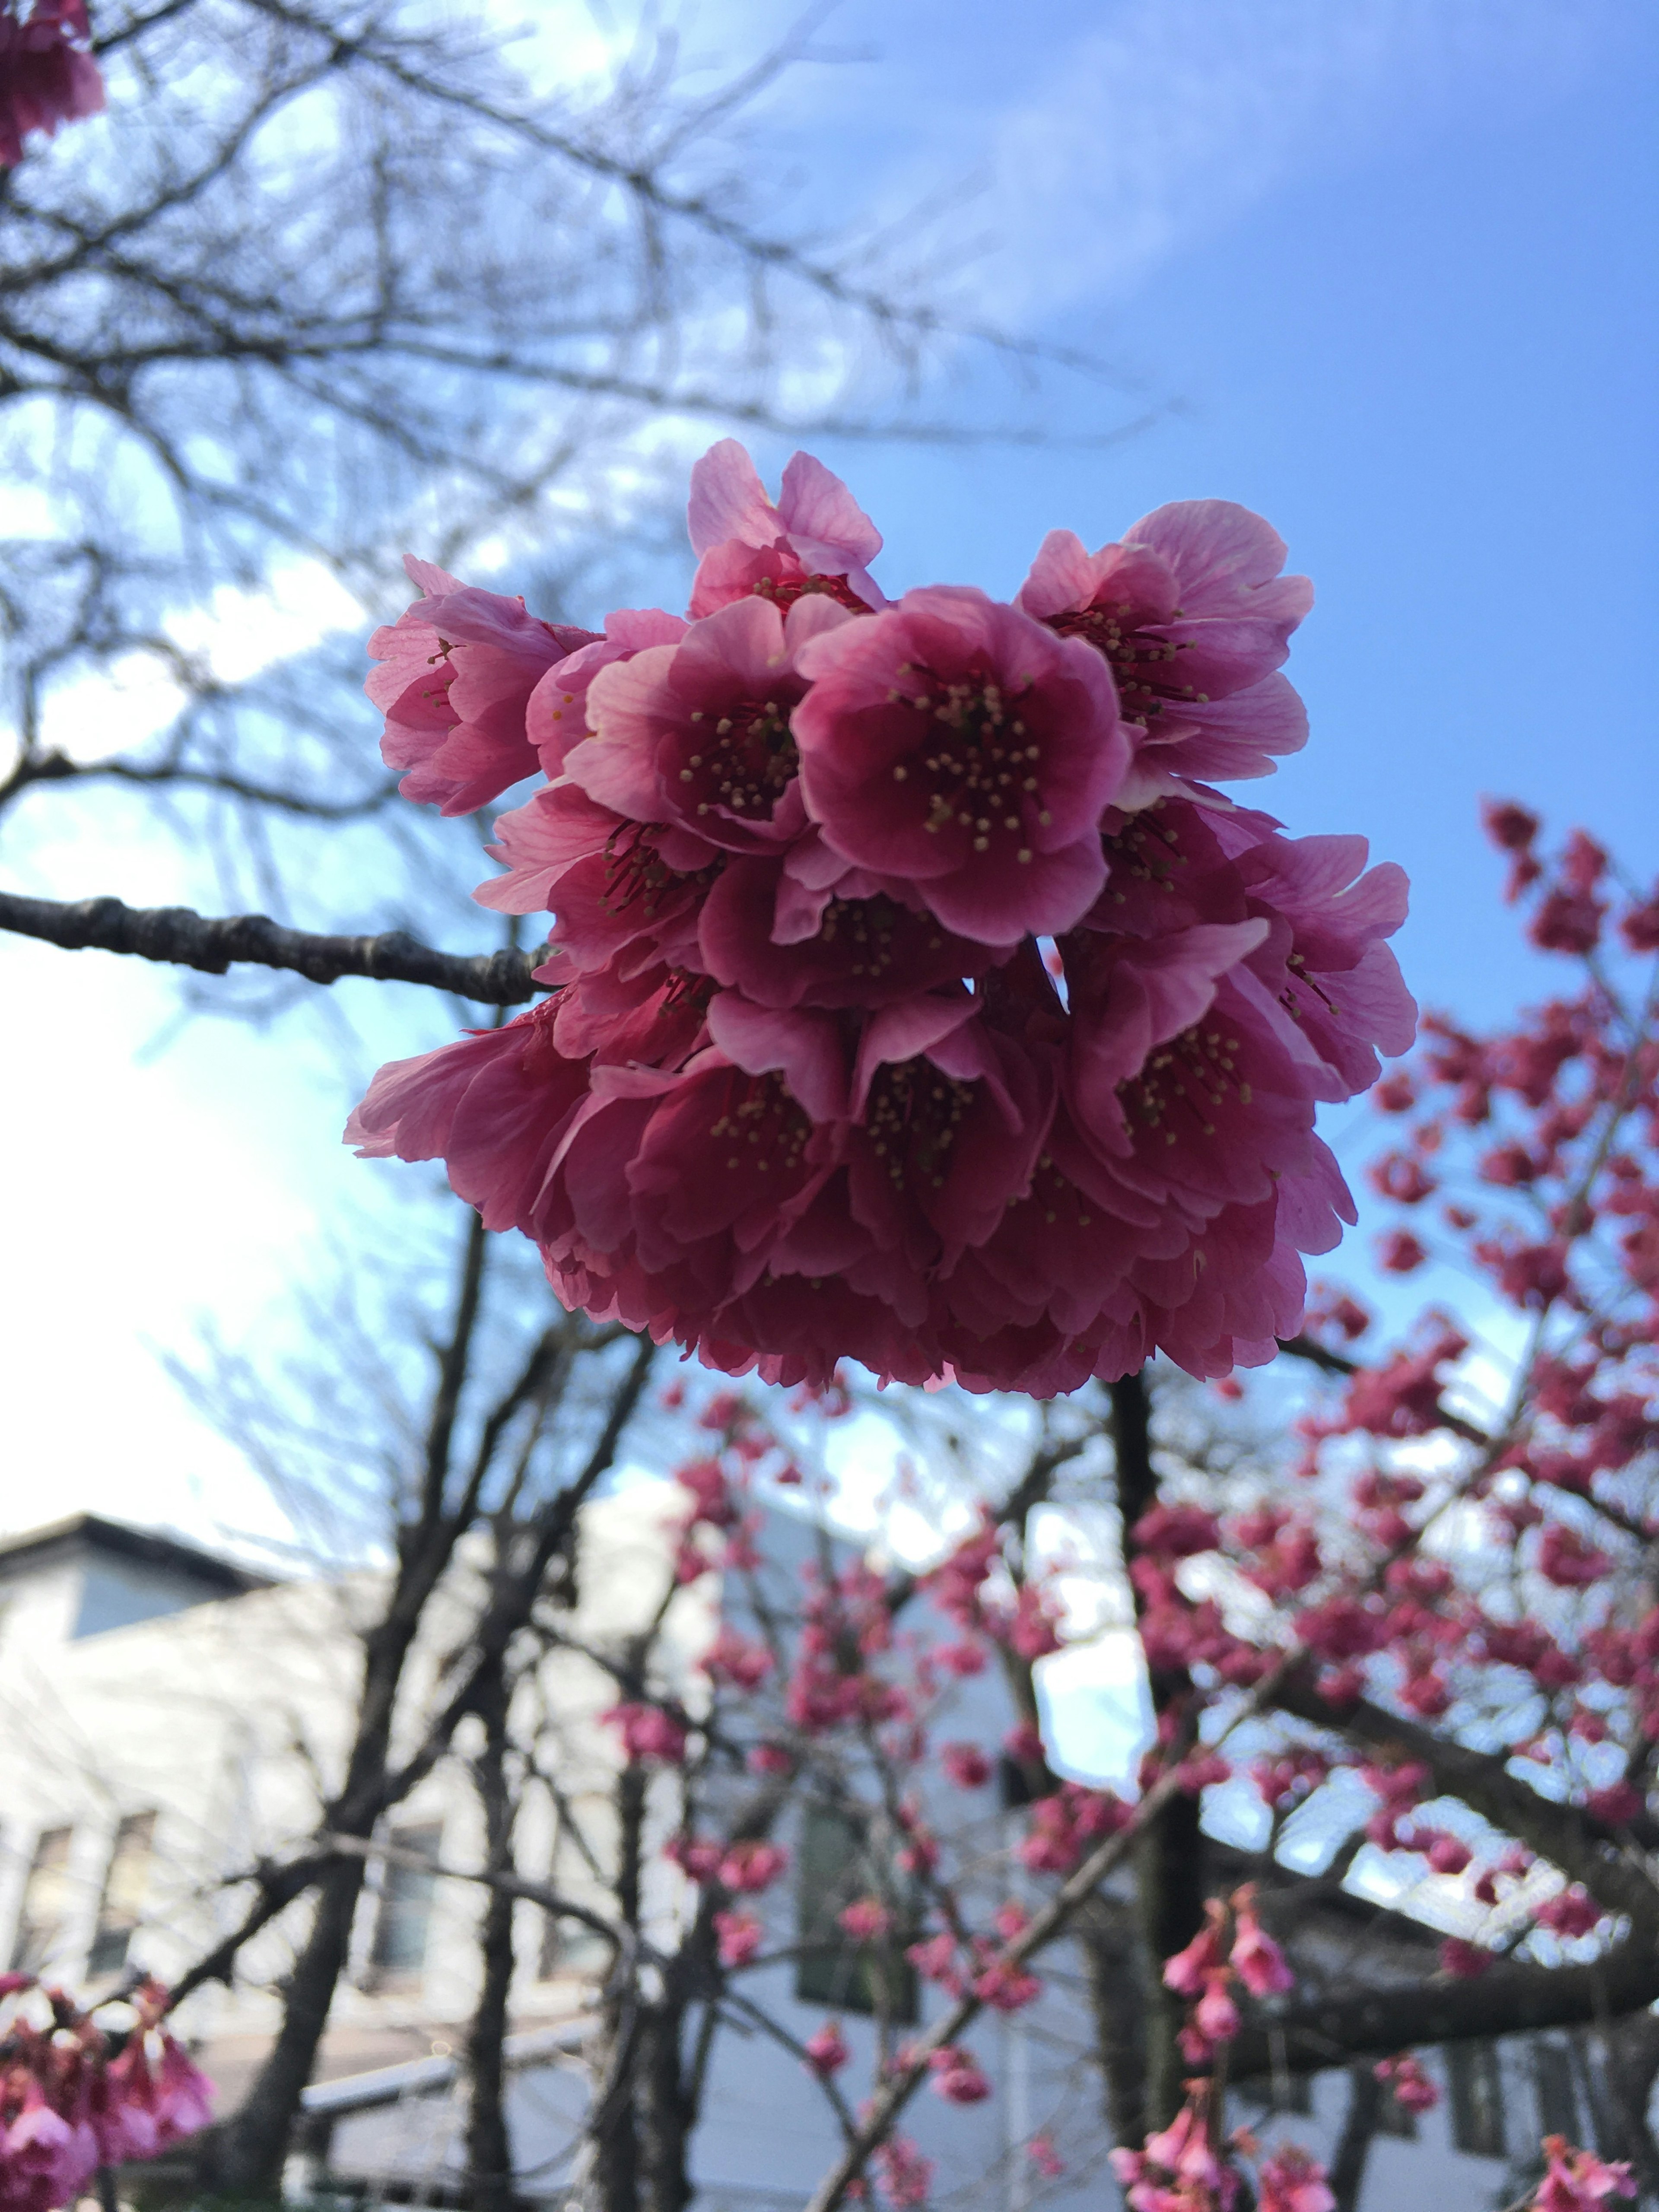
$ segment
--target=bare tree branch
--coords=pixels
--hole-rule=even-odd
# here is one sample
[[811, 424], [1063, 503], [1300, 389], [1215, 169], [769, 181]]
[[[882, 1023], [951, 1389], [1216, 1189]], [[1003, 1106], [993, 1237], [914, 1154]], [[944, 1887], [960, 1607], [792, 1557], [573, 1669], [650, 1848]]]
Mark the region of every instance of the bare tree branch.
[[263, 915], [209, 918], [183, 908], [133, 909], [111, 896], [65, 903], [0, 891], [0, 928], [72, 950], [93, 948], [222, 975], [236, 963], [293, 971], [318, 984], [329, 985], [345, 976], [423, 984], [480, 1003], [505, 1006], [523, 1003], [556, 987], [535, 981], [532, 971], [550, 956], [548, 945], [471, 956], [449, 954], [422, 945], [400, 930], [356, 938], [287, 929]]

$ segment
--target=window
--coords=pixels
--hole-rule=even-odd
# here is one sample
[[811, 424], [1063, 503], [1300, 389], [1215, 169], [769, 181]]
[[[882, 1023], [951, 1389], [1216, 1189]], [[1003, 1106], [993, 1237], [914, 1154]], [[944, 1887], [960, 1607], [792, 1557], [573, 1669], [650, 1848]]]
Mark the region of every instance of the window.
[[[556, 1826], [550, 1857], [548, 1887], [609, 1917], [610, 1901], [595, 1870], [595, 1859], [601, 1865], [616, 1855], [595, 1849], [595, 1844], [614, 1824], [614, 1811], [608, 1799], [590, 1796], [572, 1801], [556, 1799]], [[608, 1966], [613, 1953], [604, 1937], [580, 1921], [543, 1912], [541, 1916], [537, 1976], [543, 1982], [560, 1976], [602, 1973]]]
[[1254, 2125], [1261, 2126], [1274, 2114], [1310, 2117], [1315, 2111], [1311, 2081], [1308, 2075], [1277, 2069], [1272, 2076], [1242, 2087], [1236, 2094]]
[[1450, 2096], [1451, 2127], [1455, 2148], [1473, 2154], [1499, 2157], [1506, 2154], [1503, 2084], [1498, 2051], [1493, 2043], [1473, 2042], [1449, 2044], [1445, 2051]]
[[131, 1940], [141, 1919], [148, 1887], [155, 1816], [152, 1811], [124, 1817], [119, 1824], [106, 1875], [96, 1927], [86, 1970], [89, 1976], [116, 1975], [126, 1966]]
[[1540, 2038], [1532, 2045], [1534, 2085], [1540, 2137], [1558, 2133], [1571, 2141], [1578, 2141], [1577, 2101], [1575, 2091], [1571, 2051], [1567, 2044]]
[[[384, 1863], [370, 1961], [375, 1977], [416, 1977], [423, 1968], [436, 1875], [430, 1869], [401, 1861]], [[388, 1841], [398, 1850], [434, 1862], [439, 1857], [442, 1831], [439, 1824], [393, 1830]]]
[[[867, 1894], [893, 1898], [893, 1875], [872, 1853], [867, 1829], [860, 1820], [836, 1808], [809, 1804], [803, 1819], [799, 1853], [798, 1935], [802, 1951], [797, 1963], [796, 1998], [852, 2012], [882, 2014], [896, 2024], [913, 2025], [917, 2018], [916, 1972], [902, 1954], [908, 1937], [902, 1924], [882, 1943], [860, 1943], [848, 1938], [839, 1925], [838, 1914], [851, 1902]], [[901, 1911], [902, 1920], [915, 1908], [908, 1897]]]
[[25, 1886], [11, 1960], [12, 1970], [36, 1972], [57, 1953], [64, 1936], [69, 1906], [69, 1863], [73, 1830], [70, 1826], [44, 1830], [39, 1838]]

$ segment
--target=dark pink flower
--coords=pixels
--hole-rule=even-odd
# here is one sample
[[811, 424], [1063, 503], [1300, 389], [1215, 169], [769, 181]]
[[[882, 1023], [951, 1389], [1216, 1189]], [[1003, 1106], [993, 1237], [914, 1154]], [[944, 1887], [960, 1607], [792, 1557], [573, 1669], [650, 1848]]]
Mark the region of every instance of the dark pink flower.
[[1066, 2173], [1066, 2167], [1047, 2134], [1039, 2134], [1030, 2138], [1025, 2147], [1027, 2159], [1044, 2179], [1059, 2179]]
[[749, 1840], [731, 1844], [721, 1858], [718, 1869], [719, 1880], [726, 1888], [737, 1893], [757, 1893], [767, 1888], [782, 1874], [788, 1863], [788, 1854], [781, 1846], [765, 1841]]
[[1206, 1904], [1206, 1923], [1182, 1950], [1166, 1960], [1163, 1972], [1164, 1983], [1173, 1991], [1192, 1999], [1201, 1996], [1212, 1975], [1224, 1966], [1226, 1908], [1213, 1898]]
[[658, 1706], [625, 1702], [602, 1713], [599, 1718], [618, 1729], [628, 1759], [634, 1764], [652, 1759], [671, 1765], [682, 1763], [685, 1756], [687, 1735], [685, 1727]]
[[733, 1969], [745, 1966], [757, 1954], [764, 1938], [763, 1923], [750, 1913], [718, 1911], [714, 1917], [720, 1962], [724, 1968]]
[[701, 968], [696, 936], [700, 909], [724, 858], [709, 841], [672, 824], [636, 823], [593, 801], [578, 784], [562, 778], [497, 819], [491, 855], [507, 863], [508, 873], [482, 884], [474, 895], [483, 905], [509, 913], [556, 912], [550, 934], [568, 969], [585, 972], [611, 968], [624, 980], [659, 962], [679, 972]]
[[940, 1747], [940, 1763], [947, 1777], [957, 1788], [976, 1790], [984, 1787], [992, 1778], [993, 1770], [991, 1763], [979, 1746], [970, 1743], [948, 1743]]
[[705, 616], [739, 598], [757, 594], [787, 606], [803, 596], [822, 594], [851, 609], [879, 608], [885, 600], [866, 570], [882, 547], [882, 538], [841, 480], [810, 455], [798, 452], [786, 466], [776, 505], [769, 500], [750, 457], [738, 441], [727, 438], [714, 446], [693, 468], [687, 522], [693, 548], [701, 558], [690, 602], [693, 617]]
[[799, 662], [813, 685], [793, 719], [808, 810], [830, 846], [848, 863], [910, 883], [945, 927], [982, 945], [1010, 946], [1027, 933], [1067, 930], [1092, 905], [1104, 881], [1099, 817], [1121, 781], [1129, 751], [1110, 678], [1100, 657], [972, 589], [941, 586], [915, 591], [873, 620], [846, 622], [803, 649]]
[[895, 2135], [877, 2148], [872, 2156], [884, 2197], [894, 2212], [915, 2212], [925, 2204], [932, 2186], [933, 2166], [912, 2139]]
[[1440, 1963], [1443, 1971], [1455, 1978], [1476, 1978], [1484, 1973], [1492, 1963], [1491, 1951], [1457, 1937], [1447, 1937], [1439, 1947]]
[[1396, 2103], [1409, 2112], [1417, 2113], [1434, 2108], [1440, 2102], [1440, 2093], [1415, 2057], [1408, 2054], [1378, 2062], [1373, 2070], [1377, 2079], [1390, 2089]]
[[1039, 1977], [1022, 1967], [1001, 1960], [993, 1960], [992, 1963], [973, 1978], [974, 1994], [998, 2012], [1012, 2013], [1034, 2002], [1042, 1993], [1043, 1985]]
[[932, 2052], [928, 2060], [932, 2088], [945, 2102], [964, 2105], [981, 2102], [991, 2095], [991, 2084], [972, 2054], [958, 2046], [945, 2045]]
[[772, 1654], [762, 1642], [746, 1638], [728, 1624], [724, 1626], [699, 1663], [709, 1678], [749, 1691], [755, 1690], [773, 1669]]
[[605, 635], [580, 645], [540, 678], [526, 705], [526, 733], [537, 753], [544, 774], [552, 780], [561, 773], [566, 755], [590, 732], [586, 702], [590, 686], [601, 670], [645, 648], [672, 644], [686, 634], [686, 620], [656, 609], [614, 611], [605, 617]]
[[552, 1161], [588, 1097], [588, 1064], [561, 1054], [553, 1038], [559, 1005], [550, 999], [499, 1029], [477, 1032], [437, 1050], [383, 1066], [348, 1122], [345, 1135], [362, 1157], [396, 1157], [410, 1162], [442, 1158], [457, 1193], [478, 1209], [489, 1228], [518, 1227], [539, 1239], [567, 1224], [562, 1208], [550, 1218], [542, 1203]]
[[1240, 2186], [1236, 2171], [1218, 2155], [1211, 2142], [1204, 2085], [1183, 2106], [1170, 2126], [1149, 2136], [1142, 2152], [1117, 2148], [1109, 2154], [1109, 2161], [1124, 2189], [1132, 2212], [1232, 2212]]
[[462, 584], [434, 565], [406, 556], [405, 568], [423, 594], [397, 622], [374, 632], [368, 652], [377, 665], [364, 689], [387, 717], [380, 750], [388, 766], [406, 770], [398, 788], [411, 800], [436, 804], [446, 816], [473, 812], [539, 767], [538, 754], [527, 732], [526, 717], [531, 696], [547, 672], [596, 635], [583, 629], [546, 623], [529, 615], [521, 600]]
[[1288, 651], [1289, 637], [1312, 605], [1312, 586], [1305, 577], [1281, 575], [1285, 545], [1262, 519], [1231, 502], [1200, 500], [1162, 507], [1092, 556], [1070, 531], [1048, 533], [1017, 603], [1060, 633], [1085, 641], [1103, 653], [1116, 681], [1124, 714], [1136, 727], [1136, 757], [1118, 804], [1135, 808], [1200, 779], [1257, 776], [1272, 772], [1274, 755], [1297, 750], [1305, 742], [1308, 721], [1297, 694], [1278, 672]]
[[14, 167], [22, 159], [24, 137], [33, 130], [52, 136], [61, 122], [80, 119], [104, 110], [104, 83], [94, 58], [85, 49], [91, 35], [85, 0], [0, 0], [0, 169]]
[[1325, 2169], [1301, 2144], [1287, 2143], [1277, 2147], [1258, 2166], [1258, 2212], [1334, 2212], [1337, 2200], [1329, 2187]]
[[1261, 1928], [1254, 1909], [1253, 1898], [1248, 1890], [1238, 1893], [1234, 1899], [1236, 1919], [1230, 1964], [1249, 1993], [1258, 1997], [1285, 1992], [1294, 1986], [1294, 1978], [1279, 1947]]
[[676, 824], [726, 851], [753, 853], [776, 848], [800, 836], [805, 825], [797, 785], [798, 753], [792, 719], [807, 690], [801, 663], [809, 646], [853, 622], [846, 610], [821, 597], [811, 597], [783, 611], [767, 599], [742, 599], [693, 623], [678, 642], [647, 647], [600, 670], [587, 691], [587, 714], [594, 732], [566, 755], [564, 770], [594, 801], [636, 823]]
[[1535, 1909], [1534, 1917], [1538, 1924], [1565, 1939], [1578, 1938], [1591, 1933], [1604, 1917], [1604, 1909], [1581, 1887], [1573, 1885], [1559, 1892]]
[[1541, 2147], [1547, 2160], [1546, 2177], [1532, 2202], [1533, 2212], [1596, 2212], [1612, 2197], [1635, 2197], [1638, 2191], [1627, 2162], [1605, 2162], [1592, 2153], [1571, 2148], [1561, 2135], [1547, 2136]]
[[911, 887], [895, 882], [886, 887], [828, 855], [830, 866], [812, 868], [811, 883], [800, 880], [801, 846], [785, 859], [732, 856], [715, 876], [700, 908], [698, 945], [701, 964], [708, 974], [762, 1006], [874, 1006], [933, 990], [982, 971], [990, 962], [986, 948], [944, 927]]
[[824, 2023], [806, 2042], [804, 2047], [809, 2067], [822, 2078], [828, 2079], [847, 2063], [850, 2054], [837, 2021], [832, 2020]]
[[866, 1898], [856, 1900], [841, 1911], [837, 1917], [838, 1923], [847, 1934], [860, 1942], [874, 1942], [884, 1937], [895, 1924], [893, 1913], [876, 1899]]

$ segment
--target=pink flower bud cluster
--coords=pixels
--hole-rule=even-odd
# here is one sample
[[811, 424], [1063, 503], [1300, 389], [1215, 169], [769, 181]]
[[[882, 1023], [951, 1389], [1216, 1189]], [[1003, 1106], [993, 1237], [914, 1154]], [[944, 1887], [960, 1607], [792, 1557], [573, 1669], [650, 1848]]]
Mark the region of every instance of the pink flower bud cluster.
[[[1383, 940], [1404, 918], [1405, 879], [1352, 837], [1287, 838], [1272, 817], [1230, 805], [1206, 779], [1261, 775], [1305, 739], [1305, 716], [1279, 665], [1312, 595], [1265, 521], [1220, 501], [1164, 507], [1097, 554], [1054, 532], [1012, 605], [963, 586], [926, 586], [890, 605], [867, 574], [881, 538], [837, 478], [797, 454], [774, 505], [741, 447], [725, 441], [694, 470], [690, 521], [700, 562], [688, 617], [624, 610], [592, 634], [538, 622], [520, 604], [411, 562], [424, 597], [371, 642], [387, 752], [411, 797], [466, 812], [538, 770], [545, 781], [497, 827], [502, 874], [477, 894], [499, 911], [550, 915], [550, 999], [513, 1022], [380, 1072], [348, 1131], [365, 1154], [442, 1159], [489, 1225], [529, 1234], [567, 1304], [682, 1345], [719, 1370], [823, 1386], [843, 1355], [887, 1377], [1048, 1394], [1135, 1370], [1156, 1347], [1206, 1376], [1268, 1358], [1302, 1312], [1302, 1253], [1331, 1249], [1353, 1204], [1313, 1124], [1316, 1104], [1353, 1096], [1412, 1038], [1415, 1012]], [[1028, 1657], [1052, 1648], [1053, 1624], [1032, 1597], [1013, 1628]]]
[[1237, 2166], [1216, 2146], [1210, 2122], [1210, 2084], [1201, 2083], [1191, 2086], [1188, 2100], [1170, 2126], [1148, 2136], [1144, 2149], [1114, 2148], [1108, 2155], [1133, 2212], [1233, 2212], [1242, 2189]]
[[125, 2000], [137, 2012], [137, 2025], [113, 2041], [61, 1990], [43, 1988], [28, 1974], [0, 1975], [0, 2212], [52, 2212], [76, 2201], [100, 2167], [147, 2160], [209, 2124], [213, 2087], [162, 2026], [167, 1993], [152, 1981], [141, 1985]]
[[104, 109], [105, 94], [101, 72], [88, 48], [90, 31], [86, 0], [0, 0], [0, 170], [14, 167], [23, 158], [23, 138], [33, 130], [52, 136], [61, 122], [83, 118]]
[[1149, 2136], [1143, 2150], [1115, 2149], [1109, 2154], [1132, 2212], [1231, 2212], [1244, 2193], [1240, 2158], [1255, 2162], [1253, 2202], [1261, 2212], [1334, 2212], [1336, 2201], [1322, 2164], [1301, 2144], [1284, 2142], [1265, 2154], [1249, 2130], [1237, 2128], [1224, 2144], [1218, 2139], [1218, 2102], [1212, 2082], [1200, 2079], [1188, 2083], [1187, 2100], [1170, 2126]]
[[1405, 2111], [1414, 2115], [1433, 2108], [1440, 2102], [1439, 2092], [1414, 2056], [1406, 2054], [1378, 2062], [1373, 2069], [1376, 2079], [1390, 2090], [1396, 2104]]
[[1206, 2064], [1218, 2047], [1237, 2035], [1242, 2021], [1232, 1991], [1236, 1984], [1257, 1998], [1288, 1991], [1294, 1981], [1280, 1948], [1259, 1924], [1254, 1885], [1244, 1885], [1225, 1903], [1213, 1898], [1206, 1903], [1206, 1924], [1186, 1947], [1166, 1961], [1163, 1976], [1166, 1987], [1191, 2001], [1192, 2010], [1179, 2039], [1182, 2053], [1189, 2064]]

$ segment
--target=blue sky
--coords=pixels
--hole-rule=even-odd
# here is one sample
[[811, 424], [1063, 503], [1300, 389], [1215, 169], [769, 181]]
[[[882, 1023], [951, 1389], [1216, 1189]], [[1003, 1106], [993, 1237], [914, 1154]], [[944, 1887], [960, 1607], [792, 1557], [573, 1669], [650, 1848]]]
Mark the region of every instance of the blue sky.
[[[1067, 391], [1054, 428], [1083, 434], [1153, 406], [1155, 427], [1115, 447], [907, 449], [823, 442], [888, 537], [878, 573], [890, 591], [939, 577], [1012, 591], [1045, 530], [1064, 524], [1097, 544], [1164, 500], [1210, 495], [1242, 500], [1273, 520], [1320, 594], [1291, 664], [1314, 715], [1308, 751], [1249, 795], [1302, 830], [1362, 830], [1414, 879], [1413, 914], [1399, 946], [1420, 997], [1486, 1021], [1552, 984], [1496, 900], [1500, 870], [1475, 828], [1480, 793], [1505, 793], [1608, 837], [1644, 876], [1659, 866], [1659, 793], [1647, 696], [1655, 580], [1656, 146], [1659, 17], [1644, 5], [1559, 0], [1136, 0], [1091, 9], [847, 1], [819, 42], [870, 57], [810, 70], [778, 92], [760, 130], [762, 155], [793, 173], [802, 209], [899, 208], [945, 179], [979, 184], [940, 231], [944, 264], [961, 257], [964, 307], [1112, 357], [1133, 390]], [[14, 1002], [35, 1026], [28, 1093], [0, 1104], [14, 1174], [3, 1208], [11, 1280], [31, 1290], [9, 1345], [9, 1471], [0, 1520], [15, 1528], [81, 1505], [202, 1528], [259, 1513], [229, 1454], [175, 1399], [152, 1347], [186, 1348], [197, 1314], [211, 1305], [229, 1338], [281, 1327], [282, 1298], [370, 1176], [337, 1149], [342, 1090], [321, 1041], [289, 1024], [264, 1034], [206, 1027], [141, 1060], [173, 1001], [167, 981], [125, 963], [12, 943], [0, 950]], [[58, 837], [31, 856], [28, 888], [169, 896], [137, 816], [94, 838]], [[441, 1040], [450, 1010], [340, 988], [392, 1051]], [[935, 413], [1009, 411], [981, 372], [958, 358], [928, 397]], [[702, 18], [704, 41], [734, 51], [776, 20], [742, 5]]]

